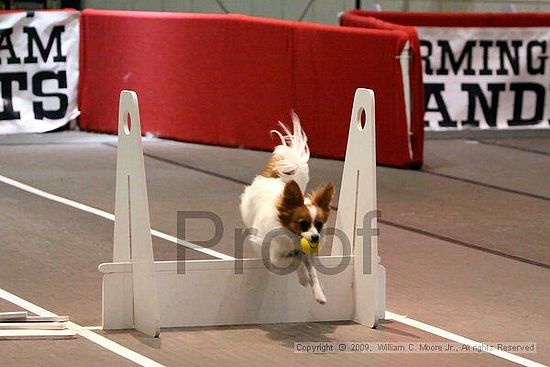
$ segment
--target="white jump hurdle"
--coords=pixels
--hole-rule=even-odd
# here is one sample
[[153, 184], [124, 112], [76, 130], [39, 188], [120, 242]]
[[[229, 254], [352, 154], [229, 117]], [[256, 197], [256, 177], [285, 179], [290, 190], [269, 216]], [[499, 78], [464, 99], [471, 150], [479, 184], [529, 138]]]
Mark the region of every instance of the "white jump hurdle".
[[[135, 329], [156, 337], [161, 327], [209, 326], [222, 325], [350, 320], [373, 328], [384, 315], [385, 299], [385, 269], [379, 264], [377, 235], [371, 236], [363, 243], [364, 237], [371, 227], [377, 228], [376, 218], [371, 215], [363, 229], [365, 215], [376, 212], [376, 190], [374, 93], [367, 89], [358, 89], [355, 93], [335, 229], [345, 233], [351, 244], [352, 255], [344, 254], [336, 238], [331, 255], [318, 258], [329, 269], [347, 260], [348, 264], [340, 273], [332, 275], [319, 274], [328, 302], [324, 305], [318, 305], [310, 294], [310, 290], [300, 286], [294, 274], [278, 275], [266, 269], [261, 259], [244, 259], [242, 274], [235, 274], [234, 261], [225, 259], [205, 260], [185, 260], [185, 274], [178, 274], [178, 261], [153, 261], [150, 224], [137, 97], [133, 91], [121, 91], [120, 101], [117, 160], [116, 215], [113, 263], [99, 264], [99, 271], [103, 273], [103, 329]], [[361, 126], [361, 112], [367, 113], [365, 127]], [[127, 121], [128, 113], [131, 118], [131, 128]]]

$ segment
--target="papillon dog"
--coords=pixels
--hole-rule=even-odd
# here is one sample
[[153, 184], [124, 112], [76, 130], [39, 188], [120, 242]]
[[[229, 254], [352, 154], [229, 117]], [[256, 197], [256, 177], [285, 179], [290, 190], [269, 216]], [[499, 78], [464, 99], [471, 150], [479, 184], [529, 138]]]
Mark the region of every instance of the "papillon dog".
[[298, 261], [296, 271], [301, 286], [310, 286], [314, 297], [318, 303], [323, 304], [327, 301], [320, 284], [318, 275], [313, 263], [315, 253], [306, 253], [301, 250], [300, 242], [302, 238], [312, 243], [319, 243], [322, 230], [330, 215], [330, 204], [334, 195], [334, 185], [330, 182], [307, 195], [305, 190], [309, 180], [309, 163], [310, 153], [306, 136], [301, 127], [299, 117], [294, 113], [292, 115], [293, 129], [292, 133], [284, 124], [280, 123], [283, 133], [273, 129], [272, 133], [279, 137], [281, 144], [275, 147], [270, 160], [260, 174], [256, 176], [251, 185], [247, 186], [241, 196], [240, 211], [245, 225], [256, 230], [256, 235], [252, 237], [251, 242], [260, 245], [269, 246], [269, 256], [271, 264], [278, 268], [286, 268]]

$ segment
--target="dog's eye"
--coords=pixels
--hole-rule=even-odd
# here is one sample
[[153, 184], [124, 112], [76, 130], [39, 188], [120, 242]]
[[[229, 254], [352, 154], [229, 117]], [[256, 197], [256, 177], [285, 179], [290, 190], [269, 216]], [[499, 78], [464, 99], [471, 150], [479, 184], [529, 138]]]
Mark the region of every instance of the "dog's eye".
[[303, 232], [307, 231], [310, 227], [310, 226], [309, 222], [305, 221], [306, 220], [302, 220], [299, 222], [300, 228], [300, 230]]
[[319, 221], [316, 221], [315, 223], [315, 227], [319, 233], [320, 231], [321, 233], [321, 231], [323, 227], [323, 222]]

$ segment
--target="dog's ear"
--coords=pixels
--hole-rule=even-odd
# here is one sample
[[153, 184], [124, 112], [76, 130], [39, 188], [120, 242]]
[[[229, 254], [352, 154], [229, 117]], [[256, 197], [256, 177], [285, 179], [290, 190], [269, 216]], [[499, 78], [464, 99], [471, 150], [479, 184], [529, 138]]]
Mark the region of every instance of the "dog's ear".
[[293, 180], [286, 183], [285, 187], [279, 202], [279, 211], [281, 212], [290, 210], [304, 205], [304, 197], [302, 192], [300, 188], [296, 182]]
[[334, 186], [332, 182], [328, 182], [325, 186], [317, 189], [311, 194], [311, 202], [327, 212], [330, 211], [330, 204], [334, 196], [335, 190]]

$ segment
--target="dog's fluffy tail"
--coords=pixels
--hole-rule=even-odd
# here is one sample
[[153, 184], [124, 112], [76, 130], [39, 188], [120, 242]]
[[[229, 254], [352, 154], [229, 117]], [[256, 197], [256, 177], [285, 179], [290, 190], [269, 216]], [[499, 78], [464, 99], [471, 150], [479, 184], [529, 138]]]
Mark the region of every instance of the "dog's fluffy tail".
[[281, 121], [279, 124], [284, 133], [273, 129], [270, 133], [275, 134], [279, 137], [281, 144], [275, 147], [273, 154], [274, 167], [281, 179], [286, 182], [295, 180], [303, 191], [305, 191], [309, 178], [309, 170], [308, 163], [310, 156], [310, 152], [307, 143], [307, 137], [301, 126], [300, 121], [296, 113], [292, 112], [293, 131], [291, 132]]

